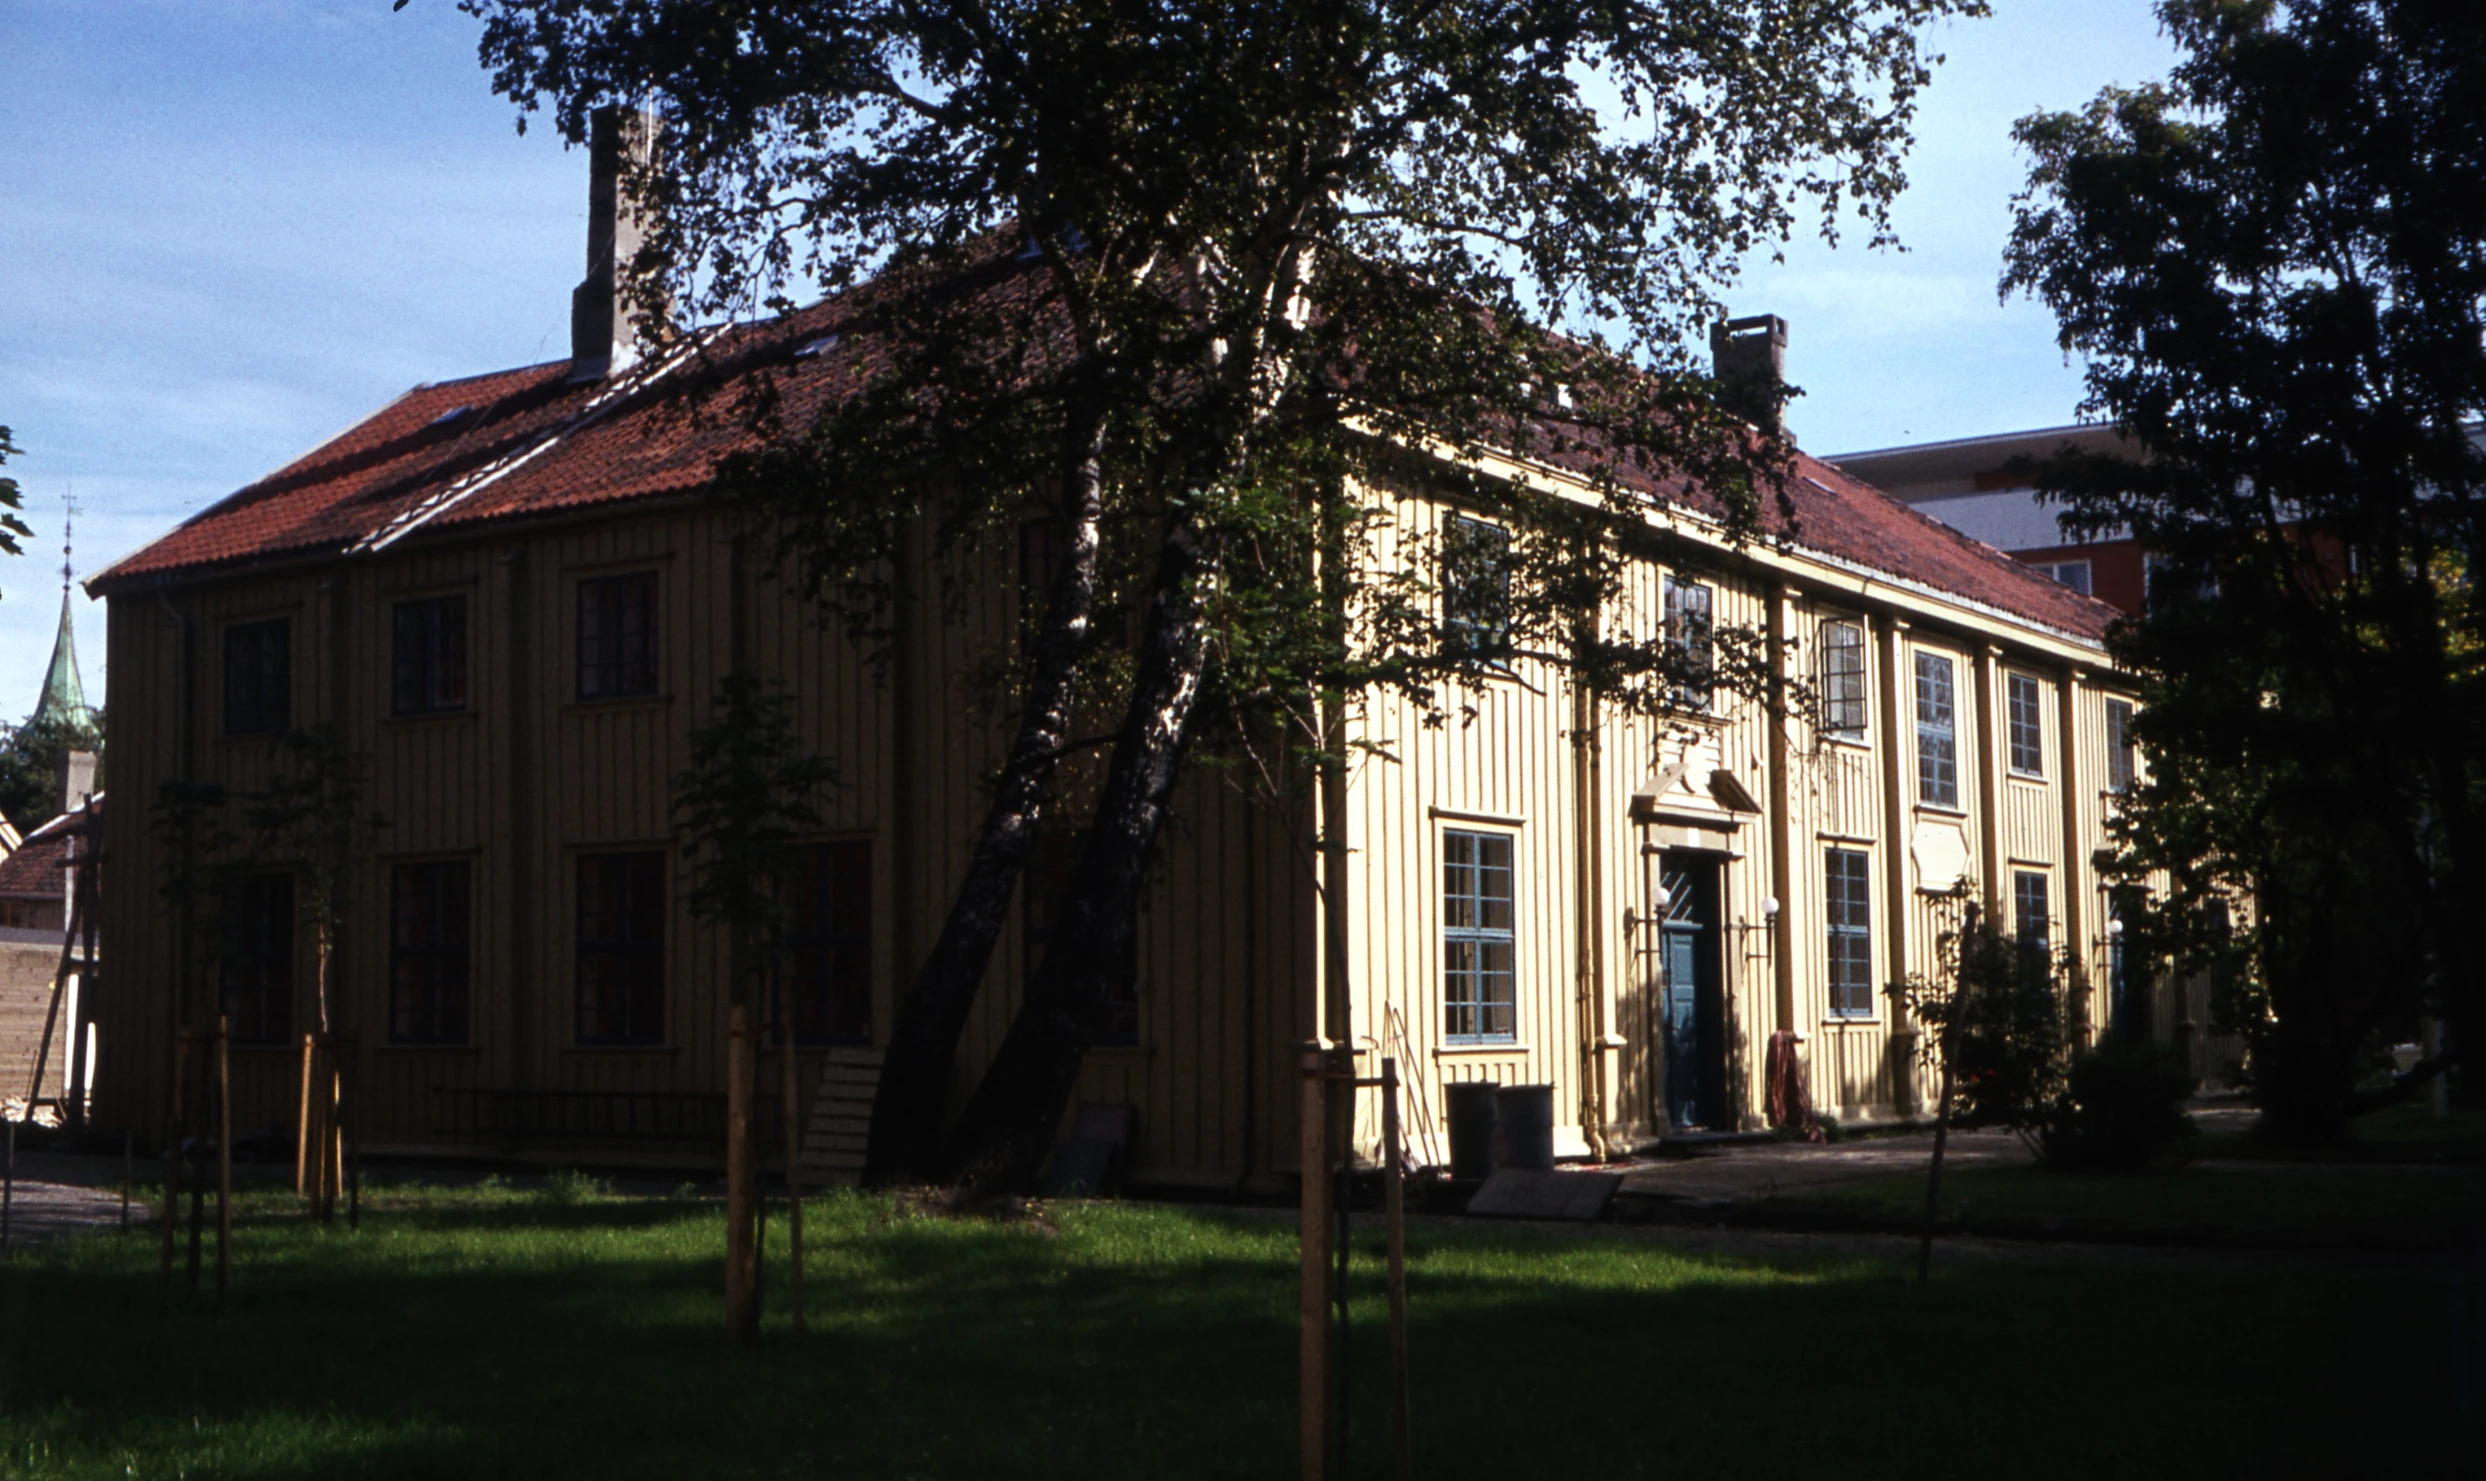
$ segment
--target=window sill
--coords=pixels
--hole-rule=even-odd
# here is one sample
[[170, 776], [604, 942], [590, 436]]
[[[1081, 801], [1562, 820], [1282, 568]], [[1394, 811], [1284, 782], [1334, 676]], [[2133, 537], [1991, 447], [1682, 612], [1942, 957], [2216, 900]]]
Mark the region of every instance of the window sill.
[[672, 703], [673, 697], [668, 691], [650, 694], [624, 695], [589, 698], [574, 697], [564, 702], [561, 708], [568, 713], [589, 712], [606, 713], [636, 709], [654, 709], [666, 707]]
[[1434, 1046], [1432, 1053], [1435, 1058], [1506, 1055], [1524, 1055], [1531, 1052], [1530, 1046], [1514, 1041], [1485, 1043], [1451, 1043]]
[[1856, 1015], [1854, 1016], [1826, 1016], [1821, 1021], [1821, 1026], [1826, 1029], [1875, 1028], [1884, 1026], [1882, 1018], [1878, 1015]]
[[474, 1043], [384, 1042], [373, 1046], [376, 1053], [387, 1055], [454, 1054], [476, 1054], [481, 1052], [481, 1046]]
[[1913, 805], [1913, 811], [1920, 815], [1928, 815], [1955, 820], [1965, 820], [1970, 815], [1964, 806], [1948, 806], [1934, 803], [1918, 802]]
[[1870, 753], [1873, 748], [1871, 740], [1865, 736], [1823, 731], [1820, 737], [1827, 743], [1859, 752]]
[[382, 725], [391, 727], [420, 728], [462, 722], [471, 722], [477, 718], [477, 712], [470, 707], [455, 709], [403, 714], [391, 713], [383, 718]]
[[2043, 772], [2027, 772], [2014, 769], [2007, 772], [2007, 780], [2033, 786], [2044, 786], [2048, 781], [2048, 777]]
[[562, 1047], [560, 1054], [577, 1056], [603, 1054], [612, 1054], [628, 1056], [645, 1056], [679, 1054], [682, 1046], [674, 1044], [573, 1044]]

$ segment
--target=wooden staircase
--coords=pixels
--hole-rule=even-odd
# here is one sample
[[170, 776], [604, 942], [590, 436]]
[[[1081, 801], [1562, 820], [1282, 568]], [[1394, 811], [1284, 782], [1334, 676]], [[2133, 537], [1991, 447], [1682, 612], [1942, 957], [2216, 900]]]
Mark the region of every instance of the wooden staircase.
[[818, 1084], [801, 1147], [801, 1162], [806, 1181], [815, 1186], [832, 1183], [850, 1184], [858, 1180], [864, 1163], [870, 1117], [880, 1072], [881, 1056], [877, 1049], [849, 1048], [832, 1050]]

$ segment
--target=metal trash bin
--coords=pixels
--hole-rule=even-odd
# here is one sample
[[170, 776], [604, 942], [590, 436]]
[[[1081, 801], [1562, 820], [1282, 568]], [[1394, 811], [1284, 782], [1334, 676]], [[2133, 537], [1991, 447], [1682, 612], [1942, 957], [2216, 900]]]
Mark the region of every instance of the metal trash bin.
[[1496, 1139], [1498, 1086], [1491, 1082], [1453, 1082], [1444, 1086], [1451, 1177], [1455, 1179], [1484, 1179], [1494, 1171], [1494, 1144]]
[[1500, 1085], [1495, 1096], [1498, 1125], [1494, 1161], [1499, 1167], [1550, 1171], [1554, 1165], [1554, 1085]]

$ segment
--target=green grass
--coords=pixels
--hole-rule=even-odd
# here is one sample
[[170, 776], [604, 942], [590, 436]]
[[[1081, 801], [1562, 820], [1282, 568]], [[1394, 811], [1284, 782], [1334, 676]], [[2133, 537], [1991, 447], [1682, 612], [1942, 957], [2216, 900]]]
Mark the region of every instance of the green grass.
[[[1942, 1229], [2003, 1236], [2288, 1248], [2441, 1251], [2472, 1250], [2486, 1233], [2486, 1172], [2458, 1166], [2408, 1170], [2308, 1168], [2275, 1164], [2223, 1168], [2173, 1167], [2123, 1175], [2059, 1173], [2028, 1164], [1946, 1170], [1941, 1195]], [[1921, 1227], [1925, 1193], [1924, 1173], [1914, 1172], [1796, 1193], [1755, 1203], [1747, 1213], [1758, 1222], [1832, 1222], [1910, 1231]]]
[[2337, 1137], [2318, 1141], [2282, 1140], [2250, 1131], [2204, 1135], [2189, 1139], [2179, 1149], [2184, 1157], [2267, 1161], [2370, 1164], [2387, 1163], [2486, 1165], [2486, 1109], [2459, 1106], [2447, 1118], [2436, 1120], [2422, 1103], [2403, 1103], [2356, 1119]]
[[[619, 1200], [574, 1187], [557, 1197], [492, 1190], [372, 1197], [360, 1232], [307, 1226], [276, 1197], [254, 1198], [238, 1235], [239, 1287], [226, 1302], [159, 1285], [151, 1239], [108, 1235], [63, 1242], [0, 1273], [0, 1478], [27, 1477], [1284, 1477], [1293, 1471], [1296, 1289], [1294, 1235], [1283, 1221], [1098, 1203], [1057, 1206], [1053, 1229], [891, 1216], [883, 1204], [847, 1195], [811, 1205], [813, 1334], [799, 1345], [785, 1327], [781, 1263], [771, 1272], [769, 1329], [757, 1350], [731, 1350], [720, 1337], [722, 1219], [714, 1204], [685, 1199]], [[1556, 1238], [1512, 1228], [1419, 1228], [1413, 1239], [1411, 1334], [1419, 1476], [1436, 1477], [2048, 1477], [2356, 1474], [2373, 1462], [2456, 1475], [2452, 1368], [2475, 1273], [1952, 1267], [1923, 1290], [1871, 1261], [1761, 1263], [1683, 1255], [1628, 1237]], [[1358, 1475], [1385, 1473], [1382, 1311], [1370, 1262], [1356, 1309]]]

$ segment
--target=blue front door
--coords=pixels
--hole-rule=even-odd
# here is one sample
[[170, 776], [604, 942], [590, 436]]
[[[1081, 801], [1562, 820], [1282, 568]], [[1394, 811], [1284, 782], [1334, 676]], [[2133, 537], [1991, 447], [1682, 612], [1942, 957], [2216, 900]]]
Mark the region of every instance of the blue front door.
[[1660, 996], [1665, 1068], [1664, 1100], [1672, 1130], [1719, 1126], [1723, 1068], [1719, 1058], [1721, 1009], [1718, 949], [1718, 866], [1714, 860], [1670, 853], [1662, 858], [1656, 915], [1662, 923], [1660, 953], [1662, 973]]

